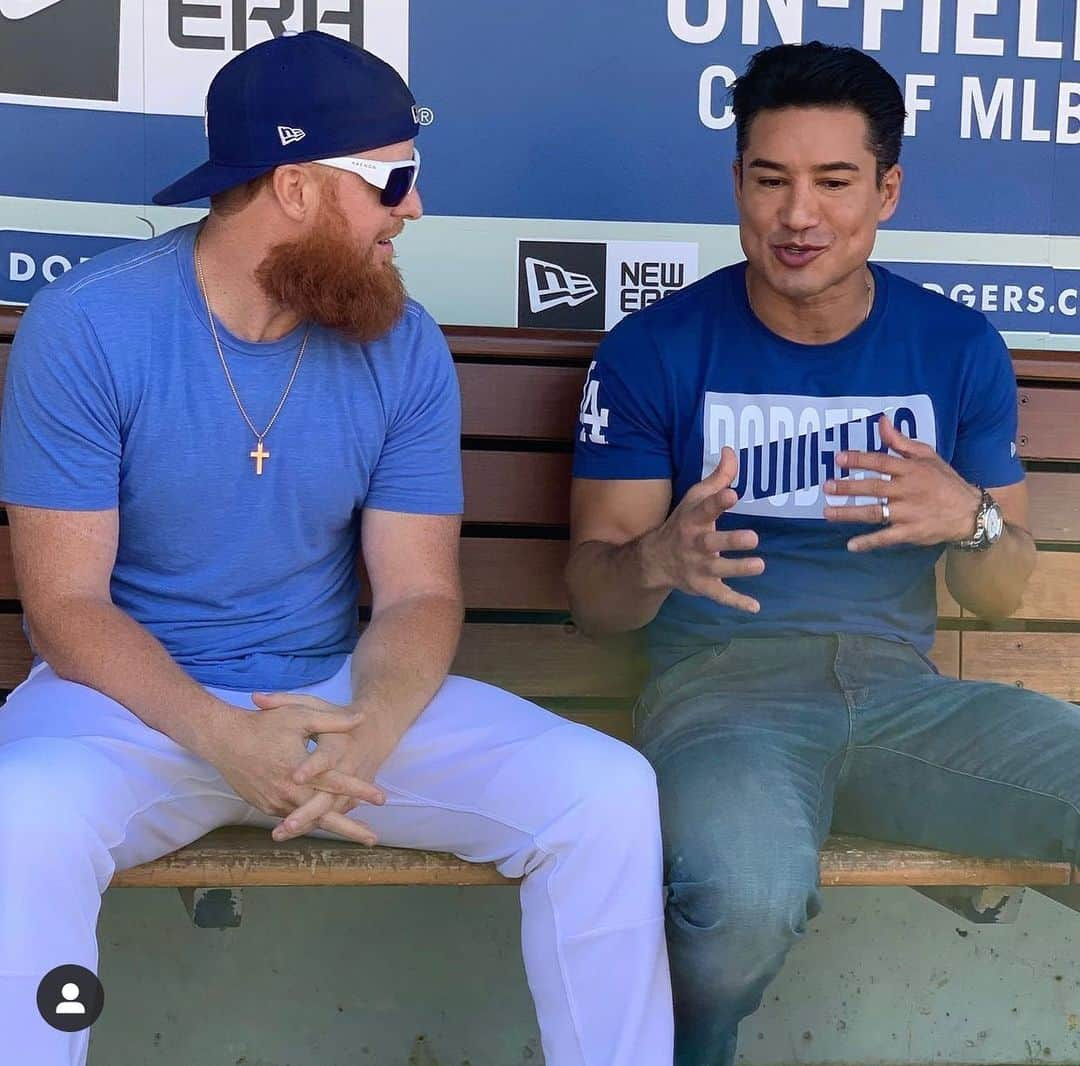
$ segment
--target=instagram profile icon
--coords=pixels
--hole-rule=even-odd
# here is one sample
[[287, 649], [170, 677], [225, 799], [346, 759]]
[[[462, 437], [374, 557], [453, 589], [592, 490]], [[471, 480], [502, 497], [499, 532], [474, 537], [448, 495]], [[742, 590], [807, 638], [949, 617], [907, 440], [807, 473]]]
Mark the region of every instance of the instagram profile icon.
[[36, 1000], [38, 1009], [44, 1021], [55, 1029], [65, 1032], [76, 1032], [90, 1027], [96, 1022], [104, 1007], [104, 990], [100, 981], [92, 971], [78, 965], [70, 964], [56, 967], [43, 978], [38, 987]]

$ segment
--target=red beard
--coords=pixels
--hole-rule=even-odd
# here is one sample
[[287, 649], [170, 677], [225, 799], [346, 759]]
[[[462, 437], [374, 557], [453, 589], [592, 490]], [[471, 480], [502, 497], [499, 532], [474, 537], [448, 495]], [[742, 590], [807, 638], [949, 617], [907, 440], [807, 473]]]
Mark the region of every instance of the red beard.
[[364, 252], [346, 237], [348, 223], [334, 198], [323, 203], [318, 224], [305, 237], [273, 246], [255, 272], [257, 282], [270, 299], [296, 313], [302, 320], [313, 321], [362, 342], [377, 340], [388, 333], [404, 313], [406, 291], [399, 271], [392, 262], [376, 263], [372, 251]]

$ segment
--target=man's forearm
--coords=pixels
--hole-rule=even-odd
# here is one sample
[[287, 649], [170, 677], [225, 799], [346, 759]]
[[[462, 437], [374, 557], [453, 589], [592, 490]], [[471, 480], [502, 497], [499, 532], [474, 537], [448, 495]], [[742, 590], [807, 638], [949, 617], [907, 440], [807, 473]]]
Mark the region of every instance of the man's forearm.
[[357, 643], [352, 662], [353, 706], [373, 715], [378, 723], [382, 758], [386, 757], [444, 682], [455, 654], [460, 637], [463, 612], [461, 601], [447, 596], [425, 595], [403, 601], [374, 614]]
[[1036, 549], [1031, 534], [1019, 526], [1006, 525], [1003, 535], [993, 547], [984, 552], [970, 552], [949, 548], [946, 562], [946, 581], [952, 595], [963, 608], [986, 620], [1005, 619], [1018, 609], [1025, 588], [1035, 565]]
[[653, 548], [655, 530], [622, 545], [599, 541], [586, 541], [574, 548], [567, 566], [566, 577], [573, 615], [581, 630], [589, 635], [600, 636], [636, 630], [652, 621], [672, 589], [656, 564]]
[[94, 688], [124, 706], [150, 726], [206, 759], [213, 748], [214, 728], [233, 712], [229, 705], [212, 696], [181, 670], [155, 636], [116, 606], [108, 602], [71, 597], [53, 606], [47, 619], [28, 614], [36, 650], [62, 678]]

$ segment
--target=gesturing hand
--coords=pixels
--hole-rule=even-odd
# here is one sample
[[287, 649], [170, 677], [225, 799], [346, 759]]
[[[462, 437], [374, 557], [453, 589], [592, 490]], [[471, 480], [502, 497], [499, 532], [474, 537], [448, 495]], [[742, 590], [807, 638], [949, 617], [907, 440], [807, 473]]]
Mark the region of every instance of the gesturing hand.
[[[882, 529], [854, 537], [847, 544], [849, 551], [860, 552], [899, 544], [930, 545], [952, 542], [972, 536], [981, 496], [980, 490], [966, 482], [928, 445], [911, 439], [896, 430], [888, 416], [883, 415], [879, 422], [880, 440], [897, 455], [859, 451], [841, 452], [835, 460], [843, 469], [869, 471], [882, 476], [862, 479], [845, 478], [826, 482], [824, 488], [827, 495], [838, 497], [878, 497], [873, 504], [825, 506], [824, 517], [832, 522], [881, 524]], [[881, 501], [888, 503], [887, 513]]]
[[724, 446], [719, 464], [706, 478], [691, 487], [663, 524], [655, 531], [648, 550], [650, 558], [664, 584], [690, 594], [704, 596], [718, 603], [752, 613], [760, 611], [758, 600], [735, 592], [726, 583], [725, 579], [758, 575], [764, 571], [764, 561], [757, 557], [730, 559], [722, 553], [754, 550], [758, 543], [757, 534], [750, 530], [718, 532], [715, 527], [719, 517], [736, 504], [738, 496], [731, 487], [738, 473], [738, 461], [734, 451]]

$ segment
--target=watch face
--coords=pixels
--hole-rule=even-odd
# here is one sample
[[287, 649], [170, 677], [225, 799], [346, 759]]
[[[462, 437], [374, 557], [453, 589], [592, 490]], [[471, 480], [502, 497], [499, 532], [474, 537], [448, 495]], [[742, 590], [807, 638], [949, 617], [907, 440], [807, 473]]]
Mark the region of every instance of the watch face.
[[988, 508], [985, 518], [985, 528], [987, 539], [992, 542], [1000, 538], [1004, 527], [1004, 522], [1000, 508], [997, 504], [993, 504]]

